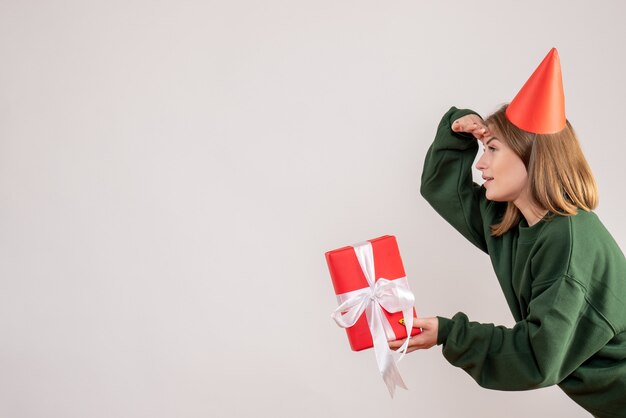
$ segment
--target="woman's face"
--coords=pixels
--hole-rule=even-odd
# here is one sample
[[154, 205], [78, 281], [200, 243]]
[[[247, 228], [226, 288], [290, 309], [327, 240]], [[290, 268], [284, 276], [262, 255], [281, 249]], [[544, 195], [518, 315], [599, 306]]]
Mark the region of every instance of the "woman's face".
[[521, 199], [525, 199], [528, 179], [528, 174], [522, 159], [515, 154], [512, 149], [507, 146], [505, 142], [499, 139], [499, 133], [489, 126], [489, 132], [491, 133], [481, 140], [484, 147], [484, 152], [475, 167], [482, 172], [483, 179], [485, 179], [486, 196], [488, 200], [503, 202], [516, 202]]

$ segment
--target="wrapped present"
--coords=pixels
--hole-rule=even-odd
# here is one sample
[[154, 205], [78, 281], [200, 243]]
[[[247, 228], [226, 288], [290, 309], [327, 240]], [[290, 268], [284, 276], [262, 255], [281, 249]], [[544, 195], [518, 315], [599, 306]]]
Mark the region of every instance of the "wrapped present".
[[[356, 351], [374, 347], [379, 368], [392, 396], [395, 390], [395, 386], [406, 387], [397, 369], [396, 362], [386, 341], [401, 339], [421, 333], [419, 328], [412, 328], [412, 320], [405, 321], [405, 325], [400, 325], [399, 320], [416, 316], [414, 306], [414, 297], [409, 288], [396, 240], [394, 236], [384, 236], [358, 244], [327, 252], [326, 258], [339, 306], [332, 315], [337, 324], [346, 329], [351, 348]], [[408, 344], [408, 338], [405, 343], [398, 351], [404, 355]]]

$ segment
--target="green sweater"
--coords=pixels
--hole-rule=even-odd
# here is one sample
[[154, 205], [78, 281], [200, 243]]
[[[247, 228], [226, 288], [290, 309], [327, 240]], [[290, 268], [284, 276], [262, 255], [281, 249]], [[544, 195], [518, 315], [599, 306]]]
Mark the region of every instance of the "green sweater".
[[478, 149], [478, 142], [471, 135], [452, 132], [451, 122], [474, 111], [452, 108], [443, 116], [434, 141], [426, 155], [420, 192], [437, 212], [473, 244], [489, 255], [499, 282], [516, 323], [513, 328], [470, 322], [465, 314], [459, 312], [451, 319], [439, 317], [438, 344], [443, 344], [443, 355], [452, 365], [462, 368], [482, 387], [500, 390], [527, 390], [558, 384], [573, 400], [597, 417], [626, 417], [626, 259], [615, 241], [594, 213], [581, 210], [574, 216], [548, 215], [530, 228], [523, 218], [519, 225], [500, 237], [490, 236], [490, 225], [499, 223], [507, 203], [486, 200], [485, 188], [472, 182], [472, 165]]

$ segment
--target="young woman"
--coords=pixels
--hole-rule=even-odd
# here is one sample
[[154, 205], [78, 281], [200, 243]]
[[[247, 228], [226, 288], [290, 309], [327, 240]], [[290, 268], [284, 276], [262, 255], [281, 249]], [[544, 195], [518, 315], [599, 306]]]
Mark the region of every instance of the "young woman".
[[[626, 417], [626, 259], [617, 244], [592, 210], [596, 207], [598, 198], [595, 182], [571, 125], [563, 118], [553, 133], [539, 133], [522, 129], [516, 114], [519, 110], [505, 106], [484, 121], [474, 111], [451, 108], [443, 117], [433, 143], [426, 156], [422, 178], [421, 192], [438, 213], [472, 243], [490, 256], [497, 278], [516, 322], [513, 328], [472, 322], [460, 312], [450, 319], [441, 317], [415, 319], [412, 326], [422, 328], [424, 332], [410, 339], [409, 351], [443, 345], [443, 355], [452, 365], [462, 368], [482, 387], [501, 390], [529, 390], [556, 384], [579, 405], [597, 417]], [[476, 165], [486, 183], [480, 186], [472, 182], [472, 164], [478, 150], [478, 141], [484, 146], [485, 152]], [[390, 342], [392, 348], [398, 348], [403, 341]]]

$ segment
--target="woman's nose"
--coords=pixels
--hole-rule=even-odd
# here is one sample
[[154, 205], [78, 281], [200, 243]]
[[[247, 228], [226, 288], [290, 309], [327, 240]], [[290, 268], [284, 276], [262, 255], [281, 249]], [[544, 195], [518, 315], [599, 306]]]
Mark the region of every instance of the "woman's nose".
[[485, 157], [486, 154], [484, 152], [483, 154], [479, 159], [476, 164], [476, 168], [479, 170], [483, 170], [486, 168]]

